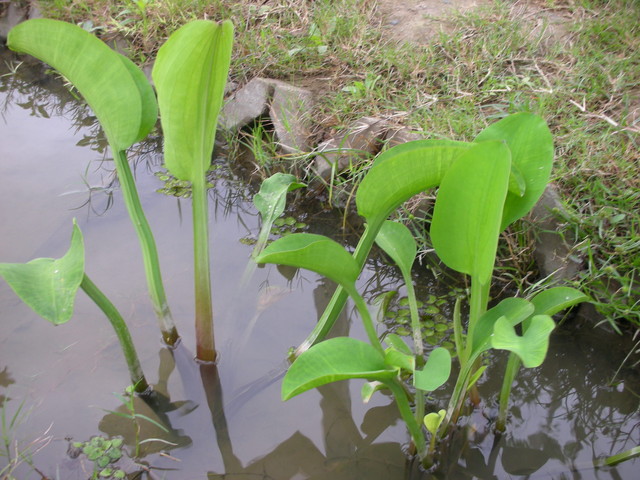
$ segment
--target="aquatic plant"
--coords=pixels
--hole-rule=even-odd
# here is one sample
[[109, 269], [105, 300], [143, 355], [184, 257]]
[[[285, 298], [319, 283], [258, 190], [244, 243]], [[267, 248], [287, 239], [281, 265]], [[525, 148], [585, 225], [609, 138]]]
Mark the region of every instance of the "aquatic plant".
[[49, 19], [32, 19], [19, 24], [9, 32], [7, 44], [11, 50], [31, 55], [50, 65], [64, 76], [83, 96], [96, 115], [105, 133], [112, 152], [125, 204], [141, 246], [145, 271], [150, 294], [158, 319], [163, 338], [167, 344], [172, 345], [178, 340], [178, 334], [166, 299], [155, 240], [143, 210], [126, 154], [127, 149], [147, 136], [156, 123], [158, 111], [153, 89], [140, 69], [127, 58], [114, 51], [96, 37], [75, 25]]
[[146, 393], [150, 389], [144, 375], [128, 328], [124, 320], [116, 308], [85, 273], [84, 245], [82, 233], [74, 220], [70, 249], [60, 259], [38, 258], [26, 263], [0, 263], [0, 277], [4, 278], [21, 300], [47, 321], [58, 326], [69, 321], [73, 314], [77, 291], [81, 288], [103, 312], [113, 327], [124, 354], [129, 370], [131, 381], [137, 393]]
[[[229, 67], [233, 37], [233, 26], [229, 21], [218, 24], [205, 20], [191, 22], [174, 32], [160, 50], [153, 71], [157, 91], [164, 137], [165, 164], [170, 173], [179, 180], [187, 181], [191, 184], [193, 215], [197, 358], [204, 361], [214, 361], [216, 356], [213, 329], [213, 317], [208, 239], [208, 204], [206, 174], [210, 165], [219, 111], [221, 106]], [[53, 20], [37, 19], [18, 24], [9, 34], [8, 45], [12, 50], [30, 54], [48, 63], [65, 76], [84, 97], [96, 114], [111, 146], [126, 206], [140, 241], [149, 288], [165, 343], [174, 345], [178, 337], [166, 299], [155, 242], [142, 208], [126, 156], [126, 150], [134, 143], [143, 139], [156, 124], [158, 113], [158, 106], [152, 87], [142, 72], [129, 60], [80, 27]]]
[[[458, 418], [464, 399], [484, 370], [479, 364], [482, 354], [491, 348], [511, 351], [528, 368], [539, 366], [546, 356], [549, 336], [555, 325], [551, 314], [587, 299], [580, 291], [566, 287], [549, 289], [529, 299], [508, 298], [487, 310], [490, 287], [499, 235], [507, 226], [527, 213], [537, 201], [547, 184], [552, 164], [553, 150], [551, 135], [543, 119], [531, 114], [519, 113], [508, 117], [488, 127], [471, 143], [424, 140], [397, 146], [379, 156], [363, 180], [356, 195], [357, 210], [368, 222], [353, 256], [337, 243], [318, 235], [294, 234], [278, 240], [266, 248], [255, 260], [261, 263], [278, 263], [312, 270], [336, 281], [339, 286], [324, 314], [283, 380], [282, 397], [286, 399], [329, 382], [353, 378], [363, 378], [376, 383], [365, 387], [363, 395], [369, 396], [381, 385], [391, 390], [420, 457], [426, 465], [431, 463], [437, 439], [447, 433], [450, 424]], [[430, 233], [436, 253], [448, 267], [472, 277], [466, 334], [463, 329], [460, 301], [456, 304], [453, 321], [455, 344], [460, 368], [447, 411], [431, 412], [422, 418], [424, 393], [436, 389], [448, 380], [452, 359], [446, 349], [439, 347], [433, 350], [423, 368], [421, 337], [409, 272], [415, 257], [415, 245], [404, 227], [387, 220], [392, 211], [413, 195], [437, 185], [438, 189]], [[394, 334], [385, 338], [388, 348], [382, 347], [363, 299], [354, 285], [375, 240], [400, 267], [408, 287], [414, 333], [414, 351]], [[370, 344], [347, 338], [336, 338], [316, 343], [326, 335], [348, 297], [352, 298], [362, 319]], [[416, 392], [416, 416], [409, 409], [411, 397], [399, 379], [410, 372]], [[422, 423], [433, 436], [428, 448], [421, 427]], [[519, 366], [514, 363], [506, 376], [512, 380]], [[522, 336], [514, 329], [522, 325]]]
[[152, 74], [157, 92], [164, 138], [164, 159], [166, 167], [177, 179], [190, 182], [192, 189], [192, 208], [193, 218], [197, 359], [204, 361], [215, 361], [216, 357], [213, 324], [208, 225], [208, 203], [206, 174], [210, 167], [219, 112], [221, 107], [229, 68], [233, 38], [233, 26], [229, 20], [219, 24], [203, 20], [190, 22], [176, 31], [159, 50]]

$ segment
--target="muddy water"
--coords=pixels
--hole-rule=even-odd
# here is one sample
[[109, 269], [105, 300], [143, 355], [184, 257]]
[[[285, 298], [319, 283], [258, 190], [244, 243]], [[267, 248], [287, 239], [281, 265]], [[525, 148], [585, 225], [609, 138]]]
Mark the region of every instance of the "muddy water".
[[[194, 364], [191, 351], [194, 347], [190, 207], [188, 201], [155, 193], [163, 185], [153, 173], [161, 170], [161, 158], [153, 152], [153, 144], [140, 147], [149, 153], [137, 160], [135, 171], [143, 203], [157, 239], [169, 301], [183, 340], [176, 352], [163, 349], [147, 293], [137, 242], [96, 130], [91, 112], [53, 89], [58, 84], [37, 71], [26, 80], [9, 76], [0, 79], [0, 261], [11, 262], [62, 255], [68, 245], [72, 218], [76, 217], [85, 237], [88, 274], [115, 303], [129, 323], [146, 375], [159, 394], [152, 407], [135, 398], [134, 410], [168, 427], [168, 433], [141, 419], [140, 439], [153, 439], [141, 445], [138, 460], [123, 463], [128, 472], [140, 472], [140, 478], [193, 479], [232, 478], [315, 479], [494, 478], [634, 478], [637, 460], [612, 468], [593, 469], [593, 458], [614, 454], [640, 444], [637, 378], [627, 374], [620, 383], [607, 384], [621, 361], [615, 337], [611, 343], [587, 328], [558, 330], [548, 360], [541, 368], [522, 372], [514, 388], [512, 413], [508, 434], [497, 440], [491, 429], [504, 358], [500, 355], [479, 387], [487, 403], [465, 420], [471, 425], [455, 435], [444, 450], [440, 469], [432, 474], [421, 473], [405, 459], [408, 437], [390, 397], [379, 394], [366, 406], [359, 399], [360, 382], [333, 384], [282, 403], [278, 395], [286, 351], [304, 339], [328, 300], [332, 286], [309, 272], [292, 272], [271, 267], [256, 269], [246, 286], [239, 287], [252, 249], [239, 240], [257, 235], [259, 223], [245, 187], [226, 173], [217, 178], [211, 197], [211, 236], [216, 340], [222, 357], [217, 369]], [[51, 479], [89, 479], [91, 466], [86, 460], [67, 456], [68, 440], [83, 441], [96, 434], [124, 436], [128, 452], [134, 453], [135, 431], [132, 422], [115, 413], [130, 413], [119, 398], [129, 379], [113, 331], [95, 307], [80, 291], [72, 321], [54, 328], [22, 305], [5, 283], [0, 282], [0, 395], [7, 398], [4, 413], [9, 418], [24, 405], [16, 427], [4, 433], [22, 449], [35, 449], [32, 466], [24, 463], [13, 473], [16, 478], [41, 478], [34, 467]], [[362, 281], [371, 297], [396, 283], [394, 275], [369, 268]], [[344, 315], [336, 333], [365, 338], [357, 320]], [[313, 229], [327, 228], [317, 216], [305, 219]], [[432, 399], [434, 409], [444, 407], [445, 391]], [[431, 285], [423, 284], [422, 295], [433, 293]], [[8, 459], [0, 455], [0, 471]]]

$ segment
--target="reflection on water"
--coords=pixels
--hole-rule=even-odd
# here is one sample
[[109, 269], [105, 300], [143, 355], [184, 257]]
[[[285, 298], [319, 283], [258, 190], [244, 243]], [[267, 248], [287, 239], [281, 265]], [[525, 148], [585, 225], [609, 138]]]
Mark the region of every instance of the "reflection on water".
[[[163, 185], [154, 174], [162, 170], [157, 137], [139, 146], [136, 174], [142, 200], [157, 238], [169, 299], [184, 341], [173, 351], [160, 346], [154, 313], [147, 300], [146, 285], [137, 244], [113, 178], [104, 143], [91, 112], [68, 95], [53, 94], [60, 84], [31, 66], [26, 77], [4, 76], [0, 81], [0, 99], [4, 122], [0, 131], [0, 261], [24, 261], [39, 256], [56, 256], [67, 248], [72, 216], [78, 216], [87, 247], [87, 269], [128, 319], [147, 377], [157, 393], [149, 402], [135, 397], [132, 411], [118, 398], [128, 379], [113, 332], [94, 306], [84, 296], [77, 299], [75, 315], [70, 324], [54, 328], [38, 318], [16, 299], [4, 282], [0, 286], [0, 397], [10, 418], [25, 402], [27, 412], [10, 435], [24, 449], [50, 427], [53, 440], [33, 457], [34, 466], [51, 478], [87, 479], [86, 465], [66, 456], [68, 440], [83, 441], [96, 434], [123, 435], [128, 452], [135, 452], [136, 439], [152, 439], [139, 445], [141, 458], [127, 464], [143, 478], [190, 479], [345, 479], [633, 478], [637, 460], [595, 471], [592, 460], [640, 445], [637, 375], [627, 374], [623, 383], [607, 385], [622, 358], [615, 357], [617, 339], [592, 338], [590, 328], [563, 327], [555, 334], [547, 363], [537, 369], [521, 371], [513, 390], [509, 431], [501, 437], [493, 435], [492, 424], [506, 356], [496, 353], [479, 388], [486, 403], [463, 419], [464, 425], [445, 441], [438, 467], [427, 474], [406, 459], [408, 437], [391, 397], [380, 393], [366, 406], [359, 399], [360, 381], [331, 384], [282, 403], [279, 392], [287, 350], [304, 339], [329, 300], [333, 284], [310, 273], [271, 266], [256, 268], [248, 280], [243, 276], [252, 249], [238, 240], [258, 234], [258, 223], [249, 188], [233, 177], [220, 159], [212, 179], [211, 203], [214, 306], [221, 356], [218, 366], [198, 365], [193, 360], [191, 228], [188, 201], [155, 193]], [[399, 275], [379, 259], [372, 261], [359, 284], [368, 299], [399, 286]], [[358, 322], [347, 309], [332, 334], [366, 338]], [[306, 212], [304, 220], [315, 233], [338, 230], [322, 215]], [[419, 295], [441, 295], [437, 283], [420, 275]], [[25, 462], [13, 473], [18, 478], [42, 478]], [[445, 406], [447, 389], [430, 398], [430, 409]], [[138, 415], [137, 425], [124, 416]]]

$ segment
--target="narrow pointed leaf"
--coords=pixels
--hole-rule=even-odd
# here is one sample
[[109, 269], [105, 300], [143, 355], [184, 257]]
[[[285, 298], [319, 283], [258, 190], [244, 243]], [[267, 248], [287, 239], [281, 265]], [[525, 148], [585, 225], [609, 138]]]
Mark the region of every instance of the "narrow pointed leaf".
[[437, 196], [431, 226], [431, 236], [436, 253], [445, 264], [453, 269], [471, 275], [485, 285], [490, 280], [494, 265], [504, 202], [507, 192], [510, 169], [510, 151], [503, 142], [490, 141], [476, 144], [463, 153], [448, 170], [441, 183]]
[[406, 226], [400, 223], [387, 220], [383, 224], [375, 240], [378, 245], [387, 253], [400, 269], [405, 277], [410, 278], [410, 274], [417, 251], [417, 245], [413, 235]]
[[549, 336], [555, 327], [555, 323], [551, 317], [547, 315], [537, 315], [532, 318], [529, 326], [522, 336], [518, 335], [513, 327], [505, 317], [501, 317], [495, 322], [494, 331], [491, 342], [493, 348], [511, 351], [519, 356], [524, 366], [528, 368], [533, 368], [542, 364], [547, 353], [549, 342]]
[[262, 182], [259, 193], [254, 196], [253, 201], [261, 216], [262, 224], [257, 244], [254, 250], [254, 257], [264, 248], [274, 221], [283, 213], [286, 205], [286, 194], [290, 191], [307, 186], [305, 184], [297, 182], [295, 175], [280, 173], [276, 173]]
[[20, 298], [39, 315], [55, 325], [66, 323], [72, 316], [76, 294], [84, 275], [84, 248], [82, 235], [80, 229], [74, 222], [70, 248], [61, 259], [43, 258], [35, 259], [27, 263], [0, 263], [0, 274]]
[[416, 370], [414, 374], [414, 386], [424, 391], [434, 391], [445, 383], [449, 379], [451, 368], [451, 356], [449, 352], [446, 348], [436, 347], [430, 354], [426, 364], [422, 370]]
[[257, 263], [271, 263], [291, 266], [310, 270], [327, 277], [344, 286], [351, 286], [356, 280], [360, 271], [353, 257], [338, 243], [321, 235], [302, 233], [296, 233], [281, 238], [270, 244], [255, 259]]
[[512, 161], [525, 183], [524, 195], [510, 191], [506, 199], [501, 226], [501, 230], [528, 213], [538, 200], [544, 191], [548, 182], [553, 162], [554, 149], [552, 135], [544, 120], [540, 117], [526, 112], [522, 112], [507, 117], [489, 126], [476, 137], [475, 142], [481, 142], [489, 140], [501, 140], [506, 142], [511, 152]]
[[281, 391], [282, 399], [286, 400], [306, 391], [328, 383], [343, 380], [360, 378], [370, 380], [387, 381], [395, 376], [396, 372], [385, 364], [383, 356], [372, 346], [364, 342], [347, 337], [338, 337], [329, 339], [314, 346], [299, 356], [289, 369], [284, 377]]
[[111, 49], [96, 37], [76, 25], [49, 19], [33, 19], [19, 24], [10, 31], [7, 42], [10, 49], [29, 54], [49, 64], [67, 78], [83, 96], [98, 118], [111, 145], [118, 150], [124, 150], [147, 135], [157, 120], [157, 107], [153, 90], [141, 71], [129, 60]]
[[165, 164], [168, 170], [179, 179], [194, 182], [199, 180], [210, 167], [216, 129], [229, 68], [233, 39], [233, 26], [229, 20], [219, 24], [204, 20], [189, 22], [172, 34], [168, 41], [160, 48], [152, 74], [156, 87], [163, 131], [165, 138]]

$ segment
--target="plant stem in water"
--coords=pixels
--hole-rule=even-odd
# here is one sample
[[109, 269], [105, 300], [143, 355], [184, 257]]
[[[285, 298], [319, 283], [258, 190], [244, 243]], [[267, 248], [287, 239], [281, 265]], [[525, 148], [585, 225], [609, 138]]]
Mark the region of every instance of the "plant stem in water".
[[164, 342], [168, 345], [173, 346], [179, 338], [166, 298], [161, 273], [157, 249], [152, 232], [141, 205], [131, 170], [127, 161], [126, 152], [112, 147], [117, 172], [125, 204], [131, 220], [137, 234], [142, 251], [145, 271], [149, 290], [152, 301], [159, 323]]
[[208, 198], [205, 177], [192, 184], [193, 231], [194, 237], [194, 258], [196, 334], [196, 359], [207, 362], [215, 362], [216, 358], [213, 324], [213, 314], [211, 288], [208, 223]]
[[105, 314], [114, 329], [123, 351], [129, 370], [131, 380], [136, 392], [142, 394], [147, 393], [150, 388], [145, 378], [132, 340], [127, 326], [124, 320], [116, 308], [95, 284], [85, 274], [81, 283], [81, 287], [83, 290]]

